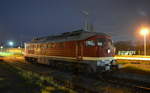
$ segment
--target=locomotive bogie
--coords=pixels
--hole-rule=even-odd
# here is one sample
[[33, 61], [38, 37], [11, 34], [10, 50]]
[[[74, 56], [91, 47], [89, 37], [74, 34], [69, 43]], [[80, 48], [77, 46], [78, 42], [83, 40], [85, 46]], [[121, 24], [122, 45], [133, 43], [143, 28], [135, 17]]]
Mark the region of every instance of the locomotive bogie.
[[83, 58], [82, 60], [79, 60], [75, 58], [63, 57], [56, 57], [52, 56], [54, 57], [50, 56], [52, 57], [48, 56], [43, 56], [29, 55], [25, 57], [26, 61], [34, 63], [44, 64], [47, 65], [55, 66], [57, 65], [58, 67], [58, 63], [63, 62], [62, 67], [64, 64], [64, 68], [67, 65], [72, 67], [70, 68], [73, 68], [72, 64], [75, 66], [73, 67], [78, 67], [78, 69], [82, 69], [83, 71], [82, 67], [83, 69], [82, 65], [83, 66], [89, 69], [90, 72], [100, 72], [109, 71], [115, 68], [116, 67], [115, 65], [117, 64], [113, 64], [115, 60], [111, 57], [101, 58], [101, 60], [97, 60], [94, 58], [89, 58], [92, 60], [87, 59], [89, 60]]

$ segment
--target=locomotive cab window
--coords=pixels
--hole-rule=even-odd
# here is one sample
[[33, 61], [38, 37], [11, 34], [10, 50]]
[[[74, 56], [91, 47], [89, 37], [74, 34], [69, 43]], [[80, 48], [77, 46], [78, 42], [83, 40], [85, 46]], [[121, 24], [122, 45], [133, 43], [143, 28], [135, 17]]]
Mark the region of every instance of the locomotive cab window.
[[95, 46], [95, 44], [94, 40], [90, 40], [86, 41], [86, 46]]
[[98, 40], [97, 38], [97, 45], [100, 46], [104, 46], [104, 45], [106, 41], [107, 40], [103, 38], [99, 38]]
[[103, 43], [101, 42], [97, 42], [98, 47], [99, 46], [103, 46]]

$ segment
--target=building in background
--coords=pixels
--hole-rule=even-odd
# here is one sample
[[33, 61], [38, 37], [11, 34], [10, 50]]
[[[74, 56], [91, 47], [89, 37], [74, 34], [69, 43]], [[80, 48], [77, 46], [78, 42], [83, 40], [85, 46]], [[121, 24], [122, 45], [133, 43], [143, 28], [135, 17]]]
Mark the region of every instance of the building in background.
[[[143, 43], [138, 41], [139, 42], [125, 41], [117, 41], [119, 42], [115, 42], [114, 44], [116, 48], [116, 55], [144, 55], [144, 47]], [[146, 50], [148, 56], [149, 54], [150, 56], [150, 43], [147, 43], [147, 52]]]

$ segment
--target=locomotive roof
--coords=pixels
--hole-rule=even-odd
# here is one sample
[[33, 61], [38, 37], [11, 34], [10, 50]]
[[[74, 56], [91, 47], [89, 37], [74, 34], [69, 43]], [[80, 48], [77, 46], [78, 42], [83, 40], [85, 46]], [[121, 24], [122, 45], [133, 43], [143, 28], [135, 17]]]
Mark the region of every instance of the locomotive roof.
[[77, 31], [70, 32], [66, 32], [59, 35], [55, 35], [42, 37], [37, 38], [33, 39], [30, 43], [39, 43], [54, 42], [60, 42], [71, 41], [80, 40], [84, 40], [90, 37], [97, 35], [108, 36], [108, 35], [104, 33], [94, 32], [90, 32], [81, 30], [77, 30]]

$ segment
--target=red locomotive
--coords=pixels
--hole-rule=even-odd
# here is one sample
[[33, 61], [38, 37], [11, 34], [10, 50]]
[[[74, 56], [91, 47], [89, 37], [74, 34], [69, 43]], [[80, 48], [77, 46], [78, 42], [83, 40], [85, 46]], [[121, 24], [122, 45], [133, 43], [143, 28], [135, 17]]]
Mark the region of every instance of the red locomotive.
[[80, 70], [85, 70], [85, 69], [91, 72], [92, 70], [93, 72], [110, 70], [114, 67], [116, 67], [115, 61], [113, 55], [114, 57], [115, 52], [114, 47], [112, 43], [111, 37], [104, 33], [93, 32], [89, 32], [81, 30], [76, 31], [63, 33], [60, 35], [50, 36], [33, 39], [32, 41], [25, 44], [25, 60], [29, 62], [33, 62], [42, 64], [46, 64], [51, 66], [60, 67], [60, 66], [66, 68], [67, 65], [67, 68], [77, 68]]

